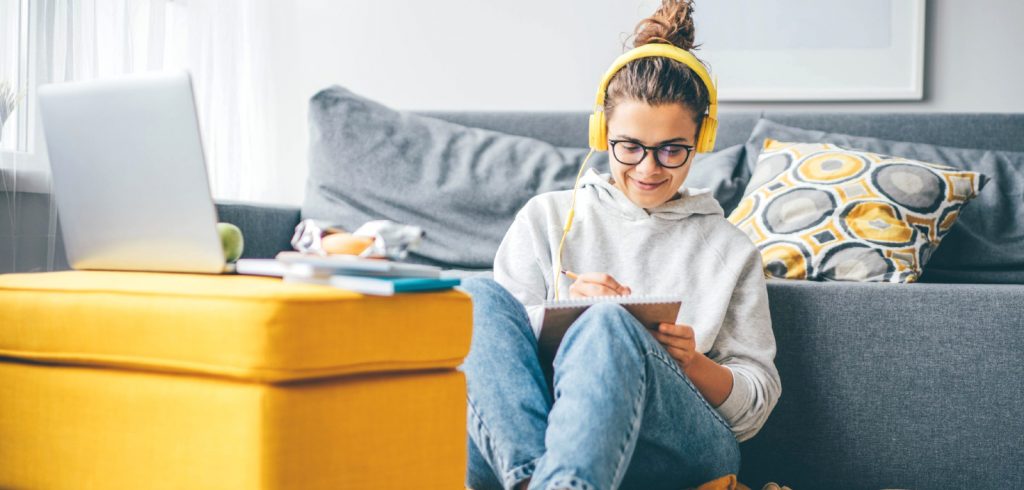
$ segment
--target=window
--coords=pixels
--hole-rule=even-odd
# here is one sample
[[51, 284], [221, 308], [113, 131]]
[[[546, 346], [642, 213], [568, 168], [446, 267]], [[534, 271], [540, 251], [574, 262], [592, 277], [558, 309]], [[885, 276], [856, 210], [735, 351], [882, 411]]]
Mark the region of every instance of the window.
[[24, 128], [28, 125], [27, 112], [24, 107], [27, 100], [25, 89], [28, 84], [25, 78], [28, 74], [27, 37], [27, 16], [28, 0], [0, 0], [0, 82], [18, 102], [12, 112], [8, 113], [4, 109], [0, 109], [0, 115], [6, 116], [4, 127], [0, 135], [0, 151], [16, 152], [27, 152], [27, 132]]
[[49, 169], [35, 100], [36, 88], [44, 84], [166, 69], [188, 69], [192, 74], [212, 193], [217, 199], [265, 200], [276, 191], [277, 174], [271, 126], [273, 118], [269, 113], [272, 82], [266, 62], [269, 39], [267, 25], [273, 21], [265, 4], [248, 0], [185, 1], [179, 0], [0, 0], [0, 79], [11, 79], [25, 97], [5, 127], [0, 145], [1, 167], [13, 168], [21, 184], [27, 184], [30, 171], [45, 177]]

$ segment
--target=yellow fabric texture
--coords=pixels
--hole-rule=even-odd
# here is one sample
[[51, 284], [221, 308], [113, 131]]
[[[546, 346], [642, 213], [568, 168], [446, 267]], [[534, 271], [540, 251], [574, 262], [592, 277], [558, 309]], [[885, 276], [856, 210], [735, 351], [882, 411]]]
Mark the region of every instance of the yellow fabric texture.
[[281, 385], [244, 382], [221, 378], [86, 367], [42, 365], [18, 362], [0, 362], [0, 488], [95, 489], [361, 489], [460, 488], [465, 479], [465, 388], [462, 373], [453, 370], [366, 375], [330, 380]]
[[705, 483], [696, 488], [696, 490], [749, 490], [749, 487], [738, 482], [735, 474], [730, 474]]
[[278, 382], [370, 372], [452, 368], [460, 364], [469, 349], [473, 308], [469, 295], [456, 291], [405, 294], [393, 297], [375, 297], [323, 286], [286, 283], [268, 277], [124, 272], [70, 271], [53, 273], [0, 275], [0, 356], [56, 362], [210, 374], [257, 381]]
[[351, 488], [458, 488], [463, 483], [466, 460], [464, 376], [454, 369], [468, 352], [472, 326], [471, 297], [459, 291], [416, 293], [382, 299], [322, 286], [287, 284], [273, 278], [179, 274], [77, 271], [53, 273], [0, 275], [0, 488], [214, 488], [218, 489]]

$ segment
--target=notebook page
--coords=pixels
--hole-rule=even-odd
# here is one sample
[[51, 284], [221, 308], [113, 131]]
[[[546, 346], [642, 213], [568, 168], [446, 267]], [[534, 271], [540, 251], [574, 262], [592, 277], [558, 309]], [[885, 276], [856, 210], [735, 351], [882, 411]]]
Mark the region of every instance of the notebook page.
[[544, 303], [545, 308], [540, 335], [538, 339], [538, 353], [542, 368], [550, 384], [552, 377], [552, 364], [559, 345], [567, 330], [578, 317], [591, 306], [601, 303], [613, 303], [621, 305], [646, 327], [650, 328], [660, 323], [675, 323], [683, 300], [677, 296], [605, 296], [567, 299], [555, 301], [549, 300]]

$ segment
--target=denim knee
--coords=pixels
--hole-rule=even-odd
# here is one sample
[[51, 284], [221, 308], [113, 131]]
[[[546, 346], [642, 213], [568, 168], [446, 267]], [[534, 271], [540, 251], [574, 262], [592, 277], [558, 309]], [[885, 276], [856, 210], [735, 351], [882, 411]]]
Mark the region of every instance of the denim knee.
[[628, 345], [643, 349], [643, 342], [640, 335], [642, 327], [632, 314], [627, 311], [623, 306], [613, 303], [598, 303], [588, 308], [576, 321], [565, 334], [566, 338], [591, 337], [600, 337], [602, 342], [624, 342]]

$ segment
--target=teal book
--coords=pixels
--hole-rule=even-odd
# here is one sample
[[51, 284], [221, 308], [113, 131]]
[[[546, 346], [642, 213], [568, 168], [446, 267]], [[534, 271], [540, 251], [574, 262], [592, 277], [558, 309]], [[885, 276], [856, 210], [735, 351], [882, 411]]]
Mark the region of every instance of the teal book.
[[356, 276], [352, 275], [306, 276], [285, 274], [284, 279], [290, 282], [300, 282], [330, 285], [339, 288], [366, 294], [390, 296], [399, 293], [443, 290], [452, 288], [460, 284], [460, 278], [423, 278]]

